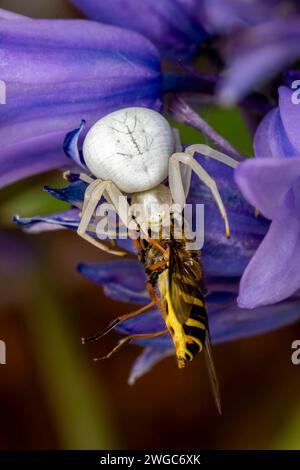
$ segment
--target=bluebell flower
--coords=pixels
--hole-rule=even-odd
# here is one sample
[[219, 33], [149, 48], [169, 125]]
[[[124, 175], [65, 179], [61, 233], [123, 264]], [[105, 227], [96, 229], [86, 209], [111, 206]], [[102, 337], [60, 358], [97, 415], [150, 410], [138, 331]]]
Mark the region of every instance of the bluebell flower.
[[299, 57], [299, 50], [297, 46], [300, 32], [300, 13], [299, 2], [295, 0], [267, 0], [263, 2], [256, 0], [249, 1], [245, 0], [202, 0], [202, 23], [210, 35], [223, 34], [222, 41], [217, 49], [225, 63], [224, 69], [217, 86], [218, 102], [223, 105], [230, 106], [241, 100], [249, 93], [275, 76]]
[[288, 0], [259, 0], [203, 0], [201, 1], [204, 14], [203, 19], [205, 25], [208, 31], [223, 33], [231, 32], [249, 26], [255, 26], [269, 21], [281, 15], [291, 14], [295, 10], [296, 2], [292, 2]]
[[[164, 56], [187, 59], [192, 57], [206, 36], [205, 29], [212, 35], [226, 32], [228, 40], [237, 47], [227, 60], [228, 69], [219, 83], [219, 96], [222, 103], [229, 104], [237, 101], [262, 80], [273, 75], [298, 56], [299, 18], [296, 7], [285, 15], [278, 13], [286, 0], [269, 0], [260, 5], [255, 1], [245, 5], [244, 0], [212, 1], [181, 0], [138, 3], [133, 0], [117, 0], [113, 3], [73, 0], [91, 16], [118, 27], [86, 20], [34, 20], [0, 10], [0, 30], [3, 60], [0, 65], [0, 75], [7, 85], [7, 105], [0, 108], [2, 153], [0, 157], [1, 169], [0, 184], [4, 185], [31, 174], [62, 166], [72, 167], [66, 188], [44, 188], [51, 195], [69, 203], [70, 208], [59, 213], [28, 218], [15, 217], [15, 221], [31, 232], [62, 229], [78, 230], [86, 184], [77, 177], [85, 166], [80, 147], [81, 141], [91, 124], [113, 110], [135, 105], [161, 110], [163, 93], [176, 90], [185, 77], [169, 77], [161, 72], [159, 48]], [[265, 117], [255, 136], [255, 158], [241, 163], [235, 172], [218, 162], [199, 155], [197, 159], [216, 181], [228, 213], [232, 238], [226, 239], [222, 220], [208, 189], [193, 176], [188, 202], [205, 204], [205, 243], [201, 254], [203, 263], [205, 280], [209, 293], [206, 299], [213, 343], [227, 341], [262, 333], [295, 321], [300, 317], [300, 277], [297, 262], [300, 256], [300, 225], [299, 108], [291, 106], [291, 90], [281, 88], [279, 107]], [[106, 295], [116, 300], [144, 305], [149, 301], [142, 264], [133, 259], [90, 265], [81, 262], [77, 268], [86, 277], [102, 286]], [[173, 96], [168, 105], [174, 117], [200, 130], [224, 152], [243, 161], [241, 153], [216, 132], [181, 99]], [[162, 358], [175, 353], [169, 335], [137, 342], [145, 348], [134, 366], [129, 380], [131, 384]], [[125, 322], [117, 328], [123, 334], [147, 333], [163, 329], [163, 320], [159, 311], [155, 309]], [[215, 81], [197, 76], [195, 88], [213, 96]], [[133, 243], [128, 239], [119, 241], [120, 247], [135, 254]], [[92, 218], [88, 232], [96, 238], [97, 219]], [[65, 134], [72, 128], [65, 141], [65, 151], [72, 160], [63, 155], [62, 146]], [[255, 207], [261, 211], [259, 217], [255, 213]], [[215, 41], [215, 52], [221, 53]]]
[[225, 60], [226, 62], [226, 70], [218, 85], [218, 96], [219, 102], [223, 105], [231, 105], [239, 101], [258, 86], [263, 84], [290, 65], [300, 56], [298, 46], [300, 38], [300, 14], [290, 14], [285, 17], [280, 15], [252, 27], [244, 28], [231, 35], [226, 46]]
[[157, 50], [147, 39], [134, 32], [86, 20], [35, 20], [2, 11], [0, 25], [1, 47], [0, 76], [6, 85], [6, 104], [0, 107], [1, 166], [0, 187], [25, 177], [70, 163], [62, 151], [62, 143], [68, 130], [76, 127], [83, 117], [87, 122], [86, 129], [100, 117], [112, 111], [123, 107], [137, 105], [160, 110], [161, 83], [160, 58]]
[[299, 136], [300, 120], [300, 104], [294, 104], [292, 99], [294, 91], [282, 86], [279, 90], [279, 107], [272, 110], [266, 115], [257, 130], [254, 142], [256, 158], [241, 163], [236, 170], [235, 179], [241, 191], [250, 204], [258, 208], [262, 215], [272, 221], [269, 230], [242, 276], [238, 301], [240, 306], [250, 308], [270, 304], [281, 301], [295, 294], [300, 288], [300, 271], [299, 267], [300, 257], [300, 140]]
[[[206, 39], [213, 39], [222, 33], [223, 44], [214, 43], [214, 51], [225, 63], [225, 70], [221, 71], [219, 82], [217, 87], [219, 102], [223, 105], [231, 105], [242, 99], [256, 87], [275, 75], [299, 57], [298, 45], [299, 39], [299, 3], [295, 0], [267, 0], [263, 2], [256, 0], [250, 2], [246, 0], [181, 0], [162, 0], [158, 2], [147, 0], [140, 2], [136, 0], [117, 0], [110, 2], [103, 0], [71, 0], [87, 17], [106, 23], [116, 25], [136, 31], [149, 38], [160, 50], [162, 55], [184, 62], [195, 57], [199, 45], [204, 44]], [[200, 52], [205, 52], [205, 46]]]
[[0, 14], [1, 21], [0, 26], [2, 57], [0, 65], [0, 75], [6, 86], [6, 105], [0, 107], [0, 134], [2, 146], [0, 160], [1, 168], [0, 187], [31, 175], [70, 164], [62, 151], [62, 143], [68, 130], [74, 128], [84, 118], [86, 122], [81, 138], [85, 135], [90, 126], [98, 119], [112, 111], [129, 106], [142, 106], [161, 111], [163, 93], [185, 90], [194, 91], [200, 90], [212, 92], [210, 81], [179, 74], [162, 73], [159, 53], [155, 46], [146, 38], [135, 32], [112, 26], [85, 20], [34, 20], [1, 9]]
[[202, 8], [201, 1], [197, 0], [158, 0], [160, 1], [146, 0], [141, 1], [133, 0], [114, 0], [112, 3], [105, 0], [70, 0], [76, 6], [87, 16], [92, 19], [106, 23], [123, 27], [139, 32], [150, 39], [159, 49], [164, 56], [179, 59], [185, 59], [194, 55], [198, 46], [208, 37], [202, 25]]
[[[277, 305], [264, 307], [253, 310], [240, 309], [236, 303], [240, 278], [247, 264], [256, 251], [268, 230], [269, 222], [263, 217], [256, 217], [254, 208], [247, 203], [234, 183], [232, 169], [199, 154], [197, 158], [216, 180], [228, 212], [232, 236], [228, 241], [224, 235], [224, 229], [214, 202], [205, 185], [200, 185], [195, 177], [192, 178], [191, 190], [188, 203], [205, 203], [205, 243], [202, 252], [202, 257], [205, 273], [205, 281], [209, 291], [207, 298], [210, 326], [213, 342], [224, 342], [262, 333], [296, 321], [300, 316], [300, 297], [296, 295]], [[80, 263], [78, 269], [85, 276], [103, 287], [105, 294], [115, 300], [143, 305], [149, 302], [148, 292], [145, 287], [145, 276], [142, 265], [135, 259], [113, 261], [97, 264]], [[71, 209], [63, 213], [24, 219], [17, 217], [16, 221], [30, 231], [36, 232], [60, 227], [76, 230], [79, 223], [83, 197], [87, 184], [76, 179], [76, 173], [68, 178], [72, 181], [65, 188], [57, 189], [46, 187], [47, 191], [53, 196], [70, 203]], [[132, 383], [161, 359], [174, 353], [171, 339], [166, 335], [161, 337], [137, 342], [145, 348], [133, 367], [129, 380]], [[146, 333], [161, 330], [163, 326], [163, 320], [159, 311], [155, 308], [145, 314], [127, 321], [118, 327], [118, 331], [124, 334]], [[124, 249], [134, 252], [133, 243], [129, 240], [118, 241]], [[95, 236], [97, 220], [93, 219], [89, 229], [91, 234]]]

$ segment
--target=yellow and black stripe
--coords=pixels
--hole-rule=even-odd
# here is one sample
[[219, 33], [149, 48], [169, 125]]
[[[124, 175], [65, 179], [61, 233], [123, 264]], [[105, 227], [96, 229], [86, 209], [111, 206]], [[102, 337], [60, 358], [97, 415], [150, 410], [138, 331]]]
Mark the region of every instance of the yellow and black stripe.
[[[168, 274], [166, 273], [160, 275], [159, 284], [159, 289], [162, 294], [163, 303], [165, 314], [165, 321], [174, 343], [179, 368], [185, 367], [188, 362], [192, 361], [197, 354], [202, 351], [205, 341], [208, 328], [208, 319], [204, 299], [200, 291], [197, 291], [194, 297], [189, 299], [184, 298], [189, 304], [188, 299], [190, 302], [190, 312], [189, 317], [183, 324], [178, 320], [174, 305], [169, 292], [165, 292], [165, 288], [166, 284], [164, 278]], [[181, 293], [185, 296], [185, 293]]]

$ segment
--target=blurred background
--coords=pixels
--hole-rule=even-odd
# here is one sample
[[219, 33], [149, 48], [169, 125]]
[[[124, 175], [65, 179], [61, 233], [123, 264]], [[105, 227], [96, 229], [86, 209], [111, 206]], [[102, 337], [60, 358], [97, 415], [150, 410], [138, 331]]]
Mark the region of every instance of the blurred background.
[[[165, 359], [132, 387], [128, 386], [127, 379], [132, 364], [141, 349], [133, 344], [107, 362], [94, 364], [92, 358], [109, 351], [119, 338], [116, 333], [112, 333], [96, 344], [84, 346], [80, 344], [80, 337], [96, 332], [119, 314], [131, 311], [133, 306], [117, 303], [106, 298], [100, 288], [81, 277], [76, 271], [77, 262], [97, 262], [108, 258], [70, 231], [59, 231], [35, 235], [25, 234], [11, 223], [12, 214], [27, 216], [63, 210], [65, 206], [42, 191], [43, 185], [64, 186], [61, 175], [57, 172], [32, 178], [1, 190], [0, 265], [0, 338], [7, 343], [7, 365], [0, 365], [0, 449], [295, 449], [300, 448], [300, 368], [291, 364], [291, 341], [300, 338], [300, 325], [296, 324], [262, 336], [215, 346], [214, 352], [221, 388], [223, 415], [219, 417], [214, 407], [203, 357], [198, 357], [187, 369], [179, 371], [173, 358]], [[225, 112], [216, 108], [208, 108], [201, 111], [204, 117], [240, 149], [251, 155], [251, 138], [237, 110], [232, 109]], [[79, 13], [64, 0], [39, 0], [23, 2], [16, 0], [0, 1], [0, 7], [34, 17], [57, 18], [81, 17]], [[180, 125], [183, 142], [200, 142], [200, 135]]]

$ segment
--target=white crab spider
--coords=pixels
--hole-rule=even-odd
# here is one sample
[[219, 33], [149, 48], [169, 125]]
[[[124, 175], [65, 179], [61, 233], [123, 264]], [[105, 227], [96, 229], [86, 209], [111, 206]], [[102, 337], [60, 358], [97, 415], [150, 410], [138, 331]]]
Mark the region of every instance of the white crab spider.
[[[217, 160], [235, 169], [238, 162], [228, 156], [205, 145], [191, 145], [182, 151], [178, 131], [170, 126], [167, 120], [159, 113], [149, 109], [140, 107], [132, 107], [115, 111], [96, 122], [87, 133], [83, 145], [83, 154], [85, 163], [92, 174], [96, 176], [95, 180], [85, 176], [81, 178], [90, 183], [86, 190], [82, 210], [81, 220], [77, 232], [82, 237], [102, 250], [116, 254], [124, 254], [108, 247], [88, 234], [87, 230], [96, 208], [102, 196], [113, 205], [123, 223], [126, 223], [129, 205], [120, 207], [119, 198], [125, 194], [131, 194], [131, 203], [140, 203], [145, 209], [145, 213], [149, 214], [150, 205], [154, 203], [158, 205], [174, 203], [184, 207], [189, 190], [192, 170], [196, 173], [201, 181], [208, 186], [218, 206], [220, 213], [224, 220], [226, 235], [229, 236], [229, 225], [226, 211], [214, 179], [207, 172], [193, 157], [195, 152], [202, 154]], [[161, 183], [168, 177], [169, 187]]]

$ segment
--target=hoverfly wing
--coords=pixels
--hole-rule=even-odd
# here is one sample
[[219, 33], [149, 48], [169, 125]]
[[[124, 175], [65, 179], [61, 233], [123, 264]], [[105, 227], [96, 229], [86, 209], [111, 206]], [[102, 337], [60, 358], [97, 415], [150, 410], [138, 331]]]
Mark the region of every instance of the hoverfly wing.
[[204, 347], [205, 360], [208, 371], [209, 376], [212, 390], [215, 403], [218, 411], [221, 416], [221, 401], [220, 397], [219, 384], [214, 363], [211, 345], [211, 341], [209, 331], [207, 331]]
[[169, 291], [173, 306], [174, 312], [178, 321], [182, 324], [186, 322], [190, 315], [197, 292], [200, 290], [202, 295], [205, 295], [201, 287], [201, 282], [199, 278], [199, 273], [195, 271], [199, 267], [198, 263], [192, 264], [187, 262], [180, 256], [180, 252], [174, 248], [170, 249], [169, 266]]

